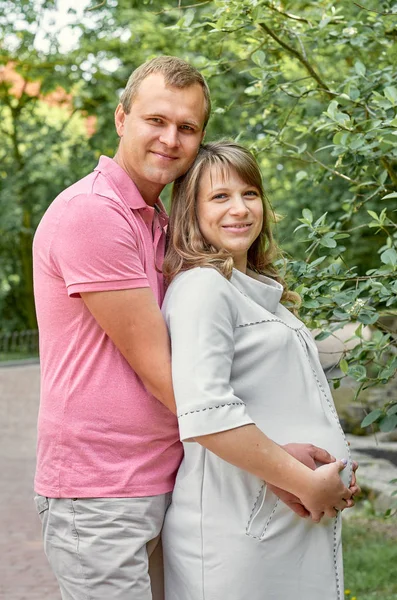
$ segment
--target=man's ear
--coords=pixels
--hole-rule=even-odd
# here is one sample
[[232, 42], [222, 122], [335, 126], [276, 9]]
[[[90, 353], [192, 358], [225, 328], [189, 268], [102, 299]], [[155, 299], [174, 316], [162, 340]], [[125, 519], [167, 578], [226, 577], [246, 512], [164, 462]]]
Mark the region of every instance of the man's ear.
[[206, 134], [206, 130], [205, 129], [202, 133], [201, 142], [199, 143], [202, 143]]
[[121, 103], [119, 103], [115, 111], [115, 125], [117, 133], [119, 137], [122, 137], [124, 129], [124, 123], [126, 115], [125, 114], [123, 107]]

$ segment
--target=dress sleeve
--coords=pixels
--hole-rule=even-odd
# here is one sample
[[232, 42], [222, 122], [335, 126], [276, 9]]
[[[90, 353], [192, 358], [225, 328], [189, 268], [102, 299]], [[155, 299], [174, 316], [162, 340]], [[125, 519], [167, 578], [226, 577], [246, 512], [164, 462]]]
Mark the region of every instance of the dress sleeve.
[[179, 276], [170, 287], [163, 309], [171, 337], [172, 353], [172, 372], [181, 441], [185, 441], [198, 436], [224, 431], [253, 423], [247, 412], [245, 403], [235, 395], [230, 382], [232, 365], [234, 354], [234, 327], [237, 317], [237, 311], [231, 290], [231, 285], [225, 278], [212, 268], [196, 268]]
[[52, 257], [58, 270], [66, 284], [68, 295], [77, 298], [81, 292], [122, 290], [149, 286], [147, 278], [140, 256], [135, 232], [128, 221], [122, 207], [109, 198], [99, 197], [94, 194], [82, 194], [71, 199], [59, 223], [52, 249]]

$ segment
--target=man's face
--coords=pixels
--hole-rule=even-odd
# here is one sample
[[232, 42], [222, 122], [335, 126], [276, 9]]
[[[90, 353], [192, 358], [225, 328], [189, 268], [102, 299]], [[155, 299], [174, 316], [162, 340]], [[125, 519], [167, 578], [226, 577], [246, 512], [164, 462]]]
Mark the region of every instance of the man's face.
[[186, 172], [194, 160], [204, 135], [203, 126], [205, 115], [205, 101], [201, 84], [196, 84], [182, 89], [166, 86], [162, 74], [152, 74], [142, 81], [127, 115], [120, 104], [116, 110], [116, 129], [120, 139], [120, 145], [115, 158], [128, 174], [137, 186], [146, 202], [153, 203], [164, 186]]

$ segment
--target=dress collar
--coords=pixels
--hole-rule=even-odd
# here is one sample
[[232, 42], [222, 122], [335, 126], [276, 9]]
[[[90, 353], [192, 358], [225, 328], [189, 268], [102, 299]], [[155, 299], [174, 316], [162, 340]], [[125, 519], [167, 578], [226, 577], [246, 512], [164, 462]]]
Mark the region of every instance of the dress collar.
[[233, 268], [231, 282], [240, 292], [249, 297], [255, 302], [270, 312], [275, 313], [283, 292], [283, 288], [281, 284], [266, 276], [258, 274], [247, 268], [247, 275]]

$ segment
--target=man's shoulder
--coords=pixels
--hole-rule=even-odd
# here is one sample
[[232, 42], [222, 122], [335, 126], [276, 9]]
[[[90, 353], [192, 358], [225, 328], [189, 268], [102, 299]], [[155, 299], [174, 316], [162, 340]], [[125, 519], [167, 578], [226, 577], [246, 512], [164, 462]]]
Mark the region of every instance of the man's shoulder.
[[83, 197], [101, 197], [119, 203], [121, 200], [115, 191], [110, 185], [105, 177], [98, 171], [95, 170], [84, 177], [63, 190], [55, 200], [59, 200], [69, 202], [75, 198]]

